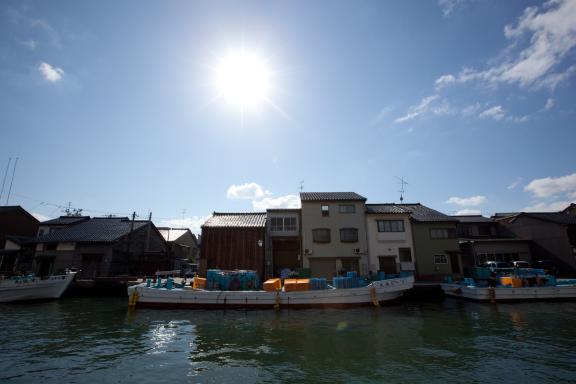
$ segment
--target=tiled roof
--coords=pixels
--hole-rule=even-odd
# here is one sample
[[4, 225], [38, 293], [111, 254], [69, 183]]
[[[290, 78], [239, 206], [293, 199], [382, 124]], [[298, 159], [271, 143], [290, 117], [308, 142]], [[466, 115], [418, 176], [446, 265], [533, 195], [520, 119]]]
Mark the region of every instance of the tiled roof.
[[39, 225], [69, 225], [83, 221], [89, 220], [91, 216], [60, 216], [60, 217], [53, 219], [41, 222]]
[[366, 198], [354, 192], [301, 192], [300, 197], [302, 201], [366, 201]]
[[409, 213], [412, 219], [416, 221], [427, 222], [455, 222], [458, 220], [449, 216], [418, 203], [412, 204], [401, 204], [390, 203], [386, 204], [367, 204], [367, 214], [376, 214]]
[[480, 215], [453, 215], [451, 217], [462, 223], [488, 223], [493, 222], [491, 219]]
[[174, 241], [176, 240], [185, 234], [190, 230], [186, 229], [179, 229], [164, 227], [157, 227], [158, 230], [164, 239], [164, 240], [169, 241]]
[[368, 214], [409, 214], [412, 212], [408, 209], [400, 206], [396, 204], [367, 204], [366, 206]]
[[212, 216], [206, 220], [202, 227], [265, 227], [266, 221], [266, 212], [242, 213], [222, 213], [214, 212]]
[[[63, 242], [112, 242], [128, 234], [131, 230], [132, 222], [125, 218], [94, 218], [69, 227], [54, 231], [49, 234], [37, 238], [36, 241], [40, 243]], [[148, 221], [134, 221], [132, 230], [136, 230], [147, 225]]]
[[572, 215], [567, 213], [562, 212], [536, 213], [531, 212], [529, 213], [520, 213], [522, 215], [533, 218], [556, 223], [558, 224], [576, 225], [576, 215]]

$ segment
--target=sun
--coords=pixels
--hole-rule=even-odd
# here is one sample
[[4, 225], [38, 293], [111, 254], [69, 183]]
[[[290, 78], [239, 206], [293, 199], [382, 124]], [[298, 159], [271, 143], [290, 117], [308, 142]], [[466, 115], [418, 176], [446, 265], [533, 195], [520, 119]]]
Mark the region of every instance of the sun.
[[215, 83], [218, 95], [234, 105], [244, 108], [248, 108], [257, 107], [268, 99], [271, 86], [271, 72], [267, 65], [267, 61], [256, 53], [242, 50], [237, 52], [232, 52], [221, 58], [215, 68]]

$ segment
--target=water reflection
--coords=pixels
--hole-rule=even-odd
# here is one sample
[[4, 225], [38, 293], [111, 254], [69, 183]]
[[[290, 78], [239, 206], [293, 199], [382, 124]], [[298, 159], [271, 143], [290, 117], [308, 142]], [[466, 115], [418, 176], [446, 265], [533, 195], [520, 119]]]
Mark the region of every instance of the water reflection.
[[379, 309], [275, 311], [179, 311], [145, 310], [127, 311], [125, 299], [68, 298], [57, 302], [0, 306], [0, 344], [4, 350], [0, 357], [0, 381], [28, 383], [35, 380], [45, 382], [162, 382], [173, 380], [188, 382], [349, 382], [463, 382], [502, 381], [513, 373], [514, 379], [529, 383], [570, 381], [576, 377], [576, 331], [572, 324], [576, 314], [576, 303], [513, 304], [484, 305], [451, 300], [440, 303], [407, 303]]

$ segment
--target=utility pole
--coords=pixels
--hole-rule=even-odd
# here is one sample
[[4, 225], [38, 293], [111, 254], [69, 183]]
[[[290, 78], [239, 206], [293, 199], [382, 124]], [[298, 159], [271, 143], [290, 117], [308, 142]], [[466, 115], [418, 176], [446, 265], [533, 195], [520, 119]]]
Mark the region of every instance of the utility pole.
[[12, 157], [9, 157], [9, 159], [4, 175], [0, 192], [0, 204], [2, 199], [6, 180], [9, 169], [12, 161]]
[[13, 170], [11, 181], [8, 193], [6, 200], [6, 205], [8, 205], [9, 200], [11, 193], [12, 188], [15, 175], [16, 167], [19, 159], [20, 158], [16, 157], [14, 165]]

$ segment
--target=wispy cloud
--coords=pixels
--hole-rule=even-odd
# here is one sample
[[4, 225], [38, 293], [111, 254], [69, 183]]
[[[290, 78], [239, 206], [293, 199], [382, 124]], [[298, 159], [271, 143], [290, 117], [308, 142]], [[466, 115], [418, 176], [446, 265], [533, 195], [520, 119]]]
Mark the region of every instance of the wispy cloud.
[[466, 2], [466, 0], [438, 0], [438, 4], [444, 16], [446, 17], [450, 16], [453, 12], [460, 7], [462, 7]]
[[450, 204], [454, 204], [465, 207], [468, 206], [478, 206], [486, 202], [487, 198], [486, 197], [481, 195], [476, 195], [478, 196], [466, 197], [451, 197], [444, 203]]
[[518, 177], [510, 184], [506, 187], [509, 190], [515, 189], [521, 182], [522, 181], [522, 177]]
[[232, 185], [228, 188], [227, 193], [227, 198], [232, 199], [244, 199], [248, 200], [261, 199], [272, 194], [255, 182], [250, 183], [246, 183], [239, 185]]
[[495, 120], [500, 120], [505, 117], [506, 113], [503, 108], [502, 106], [498, 105], [487, 109], [482, 112], [478, 115], [478, 117], [483, 118], [491, 118]]
[[439, 95], [435, 93], [435, 95], [428, 96], [422, 99], [419, 104], [414, 106], [410, 107], [405, 115], [395, 119], [394, 122], [397, 123], [401, 123], [409, 121], [425, 115], [445, 115], [453, 113], [449, 103]]
[[46, 80], [52, 82], [56, 82], [61, 80], [64, 74], [64, 70], [62, 68], [56, 67], [53, 66], [45, 62], [43, 62], [39, 65], [38, 69], [43, 76]]
[[544, 108], [543, 106], [543, 111], [548, 111], [554, 107], [555, 103], [555, 99], [553, 98], [548, 98], [546, 102]]
[[476, 209], [470, 209], [467, 208], [460, 210], [455, 213], [456, 216], [471, 215], [480, 215], [481, 213], [481, 211]]
[[[567, 78], [576, 72], [576, 64], [566, 68], [561, 65], [576, 46], [576, 2], [572, 0], [551, 0], [539, 7], [527, 7], [515, 25], [507, 25], [504, 30], [505, 36], [510, 40], [510, 44], [503, 52], [500, 59], [493, 65], [481, 70], [465, 68], [457, 76], [449, 74], [439, 77], [436, 81], [437, 86], [472, 81], [480, 81], [495, 84], [501, 83], [516, 84], [525, 87], [532, 86], [554, 88]], [[530, 35], [529, 44], [525, 45], [524, 35]]]
[[30, 40], [19, 41], [21, 45], [22, 45], [32, 51], [36, 50], [37, 46], [38, 46], [38, 42], [32, 39], [28, 39]]

